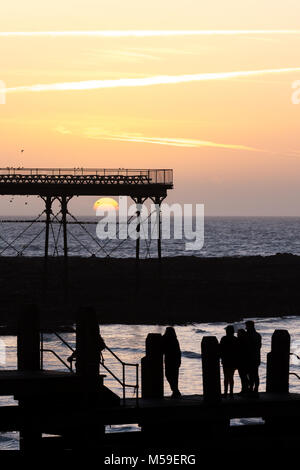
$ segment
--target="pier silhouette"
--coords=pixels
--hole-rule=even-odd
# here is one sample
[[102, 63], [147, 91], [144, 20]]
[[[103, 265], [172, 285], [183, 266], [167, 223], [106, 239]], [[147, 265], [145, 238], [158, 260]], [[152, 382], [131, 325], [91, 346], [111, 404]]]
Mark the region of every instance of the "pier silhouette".
[[[46, 262], [49, 254], [49, 236], [52, 223], [58, 222], [62, 225], [63, 243], [63, 254], [66, 261], [68, 257], [68, 216], [80, 226], [84, 225], [68, 211], [68, 204], [74, 196], [97, 196], [101, 195], [128, 196], [136, 203], [138, 217], [141, 212], [142, 206], [149, 197], [157, 207], [157, 224], [158, 228], [157, 250], [158, 258], [161, 259], [160, 205], [167, 196], [167, 192], [173, 188], [173, 169], [127, 169], [121, 168], [115, 169], [67, 168], [17, 168], [9, 167], [0, 169], [0, 195], [8, 195], [39, 196], [44, 202], [45, 208], [35, 220], [28, 221], [29, 224], [41, 222], [41, 216], [46, 216], [42, 220], [45, 224], [45, 234], [44, 255]], [[59, 201], [60, 209], [59, 214], [53, 214], [52, 207], [54, 201]], [[136, 257], [138, 260], [140, 253], [140, 237], [136, 237]], [[13, 248], [13, 244], [4, 240], [6, 245]], [[12, 221], [6, 220], [1, 222], [8, 223]]]

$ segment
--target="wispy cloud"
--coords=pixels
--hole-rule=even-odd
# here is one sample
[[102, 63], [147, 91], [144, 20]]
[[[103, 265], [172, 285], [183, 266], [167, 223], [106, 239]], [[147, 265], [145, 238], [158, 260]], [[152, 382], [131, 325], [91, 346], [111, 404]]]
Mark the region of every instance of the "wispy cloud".
[[141, 60], [160, 60], [160, 58], [150, 54], [142, 52], [141, 50], [136, 50], [132, 49], [130, 50], [109, 50], [93, 51], [87, 54], [90, 58], [95, 60], [103, 59], [111, 61], [133, 62], [137, 62]]
[[47, 84], [40, 84], [7, 88], [1, 91], [6, 93], [23, 92], [38, 92], [61, 91], [92, 90], [109, 88], [132, 87], [139, 87], [169, 84], [178, 84], [182, 83], [206, 81], [230, 79], [273, 74], [291, 73], [300, 71], [300, 67], [287, 68], [241, 71], [205, 73], [178, 75], [164, 75], [141, 78], [125, 78], [110, 80], [95, 80], [72, 82], [67, 82]]
[[107, 37], [111, 38], [132, 37], [158, 37], [181, 36], [214, 36], [257, 35], [300, 35], [300, 29], [267, 30], [262, 29], [260, 30], [104, 30], [82, 31], [14, 31], [0, 32], [0, 37], [85, 37]]
[[[261, 152], [262, 150], [249, 146], [237, 144], [221, 143], [203, 140], [182, 138], [164, 137], [158, 137], [156, 136], [152, 137], [146, 136], [140, 133], [112, 133], [106, 130], [95, 128], [88, 128], [83, 131], [83, 136], [89, 138], [93, 139], [128, 142], [142, 143], [189, 148], [194, 148], [209, 147], [227, 149]], [[71, 134], [70, 130], [63, 126], [59, 126], [55, 130], [63, 134]]]
[[72, 134], [71, 130], [70, 130], [63, 126], [58, 126], [55, 130], [61, 134], [65, 135]]

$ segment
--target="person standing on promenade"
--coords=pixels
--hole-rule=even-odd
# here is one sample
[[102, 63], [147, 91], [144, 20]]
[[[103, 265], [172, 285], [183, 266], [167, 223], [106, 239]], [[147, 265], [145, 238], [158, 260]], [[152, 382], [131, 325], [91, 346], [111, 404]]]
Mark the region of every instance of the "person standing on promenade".
[[248, 354], [248, 371], [249, 387], [249, 391], [254, 394], [258, 394], [259, 382], [259, 375], [258, 371], [261, 360], [261, 356], [260, 354], [262, 341], [261, 340], [261, 335], [256, 331], [254, 322], [251, 319], [245, 322], [247, 332]]
[[172, 393], [171, 398], [178, 398], [182, 396], [178, 388], [179, 370], [181, 363], [181, 352], [178, 340], [176, 334], [174, 327], [167, 327], [164, 335], [163, 336], [163, 348], [165, 368], [165, 374], [170, 386]]
[[224, 375], [224, 396], [226, 399], [228, 392], [228, 386], [230, 389], [230, 397], [233, 397], [234, 377], [234, 373], [237, 368], [238, 346], [238, 341], [234, 334], [234, 329], [233, 325], [229, 325], [225, 328], [226, 332], [226, 336], [221, 337], [220, 346], [220, 354], [222, 362]]

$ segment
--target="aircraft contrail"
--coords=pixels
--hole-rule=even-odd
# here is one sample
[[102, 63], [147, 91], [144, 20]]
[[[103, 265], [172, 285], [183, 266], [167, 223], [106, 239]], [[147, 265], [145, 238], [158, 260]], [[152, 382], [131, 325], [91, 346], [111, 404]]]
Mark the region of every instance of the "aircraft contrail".
[[0, 32], [0, 37], [77, 37], [105, 37], [111, 38], [134, 37], [153, 37], [186, 36], [223, 36], [246, 35], [300, 35], [300, 29], [286, 30], [267, 30], [261, 29], [263, 30], [103, 30], [81, 31], [24, 31]]
[[132, 87], [140, 87], [157, 85], [186, 83], [190, 82], [207, 81], [257, 76], [261, 75], [300, 72], [300, 65], [299, 67], [272, 69], [241, 71], [204, 73], [179, 75], [165, 75], [140, 78], [126, 78], [107, 80], [95, 80], [72, 82], [66, 82], [47, 84], [40, 84], [25, 86], [21, 86], [3, 89], [2, 92], [6, 93], [29, 92], [65, 91], [86, 90], [91, 90], [109, 88]]

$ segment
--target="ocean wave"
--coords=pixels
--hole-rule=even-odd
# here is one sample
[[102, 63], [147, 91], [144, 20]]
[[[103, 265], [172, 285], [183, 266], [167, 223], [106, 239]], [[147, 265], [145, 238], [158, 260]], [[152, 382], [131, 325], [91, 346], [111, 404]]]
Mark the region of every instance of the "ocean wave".
[[182, 356], [187, 358], [196, 359], [201, 359], [201, 354], [195, 352], [189, 351], [182, 351]]
[[139, 348], [121, 347], [111, 347], [112, 351], [114, 352], [118, 351], [119, 352], [130, 352], [142, 354], [145, 354], [145, 350], [139, 349]]

